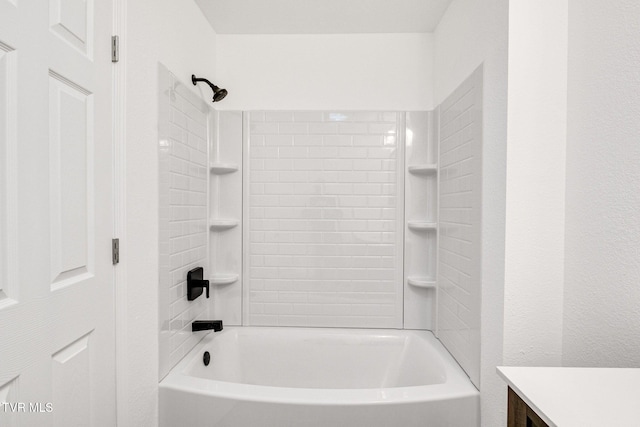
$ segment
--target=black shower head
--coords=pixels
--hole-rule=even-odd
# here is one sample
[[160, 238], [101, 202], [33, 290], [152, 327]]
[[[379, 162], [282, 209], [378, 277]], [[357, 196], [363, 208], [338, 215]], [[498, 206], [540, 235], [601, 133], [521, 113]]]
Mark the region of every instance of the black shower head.
[[203, 78], [198, 78], [194, 75], [192, 75], [192, 82], [194, 86], [199, 82], [205, 82], [210, 86], [213, 91], [213, 102], [217, 102], [220, 101], [226, 97], [228, 93], [226, 89], [222, 89], [212, 83], [208, 80]]
[[217, 89], [218, 90], [214, 89], [213, 102], [217, 102], [220, 101], [226, 97], [228, 93], [226, 89], [221, 89], [216, 87]]

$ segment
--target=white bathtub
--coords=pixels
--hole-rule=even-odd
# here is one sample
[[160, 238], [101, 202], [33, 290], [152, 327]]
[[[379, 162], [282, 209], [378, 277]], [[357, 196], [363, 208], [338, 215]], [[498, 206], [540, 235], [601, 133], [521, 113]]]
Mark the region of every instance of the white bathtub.
[[[474, 427], [479, 425], [479, 393], [453, 359], [431, 333], [423, 331], [237, 327], [226, 327], [222, 332], [210, 333], [160, 382], [160, 427], [286, 427], [378, 427]], [[204, 351], [210, 352], [211, 362], [207, 367], [203, 362]]]

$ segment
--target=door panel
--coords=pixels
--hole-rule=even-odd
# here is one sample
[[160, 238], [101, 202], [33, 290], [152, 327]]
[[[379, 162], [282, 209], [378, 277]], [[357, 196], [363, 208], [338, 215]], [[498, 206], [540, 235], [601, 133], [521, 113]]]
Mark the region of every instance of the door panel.
[[84, 54], [91, 58], [92, 49], [93, 45], [92, 41], [93, 27], [93, 2], [89, 0], [50, 0], [50, 27], [52, 32]]
[[83, 281], [92, 273], [89, 267], [93, 262], [90, 250], [93, 246], [93, 210], [89, 200], [94, 197], [92, 185], [93, 159], [88, 156], [93, 150], [93, 141], [88, 131], [92, 128], [92, 95], [86, 90], [50, 71], [49, 92], [49, 123], [50, 175], [49, 179], [51, 208], [51, 255], [52, 289]]
[[12, 402], [14, 406], [0, 405], [0, 426], [115, 426], [115, 374], [113, 269], [110, 253], [112, 233], [112, 111], [110, 46], [112, 3], [108, 0], [52, 0], [46, 1], [0, 0], [0, 402]]
[[59, 351], [52, 356], [52, 368], [53, 384], [52, 407], [55, 407], [54, 418], [54, 426], [66, 427], [72, 425], [91, 425], [91, 416], [90, 412], [91, 404], [91, 357], [88, 350], [90, 346], [90, 333], [76, 340]]

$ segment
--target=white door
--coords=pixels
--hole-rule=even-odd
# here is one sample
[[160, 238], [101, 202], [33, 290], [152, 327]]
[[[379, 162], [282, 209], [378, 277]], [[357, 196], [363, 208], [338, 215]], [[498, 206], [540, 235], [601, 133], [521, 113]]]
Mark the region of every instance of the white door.
[[108, 0], [0, 0], [0, 403], [0, 426], [115, 426], [114, 297], [111, 257], [112, 203], [112, 65], [110, 61], [110, 41], [112, 21], [112, 2]]

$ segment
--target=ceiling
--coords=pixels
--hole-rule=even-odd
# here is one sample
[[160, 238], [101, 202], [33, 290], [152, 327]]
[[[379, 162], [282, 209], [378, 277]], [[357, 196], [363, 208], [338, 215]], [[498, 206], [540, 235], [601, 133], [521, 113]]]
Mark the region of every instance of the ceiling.
[[433, 32], [445, 11], [452, 0], [195, 0], [204, 14], [218, 34], [334, 34], [357, 33], [400, 33]]

